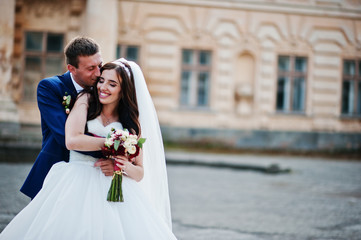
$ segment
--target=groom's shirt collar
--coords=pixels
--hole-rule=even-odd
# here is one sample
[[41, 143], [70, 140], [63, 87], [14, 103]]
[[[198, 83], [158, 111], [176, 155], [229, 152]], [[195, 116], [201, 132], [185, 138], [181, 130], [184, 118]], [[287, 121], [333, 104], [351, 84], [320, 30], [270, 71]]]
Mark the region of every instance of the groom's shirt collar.
[[83, 90], [83, 86], [82, 88], [74, 79], [72, 75], [72, 73], [70, 73], [71, 79], [75, 88], [77, 92], [78, 93]]

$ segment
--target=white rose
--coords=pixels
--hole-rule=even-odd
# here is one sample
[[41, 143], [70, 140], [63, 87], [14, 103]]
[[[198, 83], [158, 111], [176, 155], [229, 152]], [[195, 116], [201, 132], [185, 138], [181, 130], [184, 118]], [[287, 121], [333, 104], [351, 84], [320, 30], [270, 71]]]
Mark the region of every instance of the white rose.
[[127, 139], [126, 137], [122, 135], [120, 138], [124, 143]]
[[127, 149], [130, 154], [134, 154], [136, 151], [136, 147], [132, 145], [129, 149]]
[[130, 141], [132, 145], [136, 145], [138, 143], [137, 139], [129, 139], [129, 141]]
[[129, 132], [126, 128], [123, 132], [123, 135], [128, 138], [129, 136]]
[[130, 134], [128, 138], [129, 140], [129, 142], [130, 140], [133, 145], [136, 144], [137, 144], [138, 141], [137, 136], [137, 135]]
[[128, 139], [124, 142], [123, 146], [127, 149], [129, 149], [132, 145], [131, 141]]
[[114, 143], [112, 139], [108, 138], [106, 139], [104, 145], [105, 143], [105, 146], [109, 147]]
[[130, 133], [129, 138], [133, 139], [137, 139], [137, 135], [131, 134]]

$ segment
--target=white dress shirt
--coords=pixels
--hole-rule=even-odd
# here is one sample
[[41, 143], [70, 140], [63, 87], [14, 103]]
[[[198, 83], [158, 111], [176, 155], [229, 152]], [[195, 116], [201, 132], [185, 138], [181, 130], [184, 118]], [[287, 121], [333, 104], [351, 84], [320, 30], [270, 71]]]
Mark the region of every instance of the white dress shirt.
[[74, 79], [72, 75], [72, 73], [70, 73], [71, 79], [75, 88], [77, 92], [78, 93], [83, 90], [83, 86], [82, 88]]

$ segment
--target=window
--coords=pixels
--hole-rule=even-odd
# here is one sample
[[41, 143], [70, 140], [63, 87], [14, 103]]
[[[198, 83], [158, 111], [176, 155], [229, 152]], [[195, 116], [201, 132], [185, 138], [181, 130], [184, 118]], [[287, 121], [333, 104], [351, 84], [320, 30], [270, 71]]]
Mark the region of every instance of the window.
[[118, 45], [117, 45], [117, 51], [116, 55], [117, 59], [120, 58], [124, 58], [130, 61], [133, 61], [139, 64], [139, 47], [137, 46]]
[[343, 70], [342, 93], [342, 102], [341, 111], [343, 115], [352, 116], [361, 116], [361, 60], [343, 60]]
[[64, 35], [62, 34], [38, 32], [26, 32], [25, 35], [24, 71], [23, 78], [23, 100], [30, 102], [36, 101], [36, 90], [38, 82], [43, 78], [55, 75], [60, 74], [65, 70], [63, 53]]
[[307, 71], [307, 57], [289, 56], [278, 56], [278, 74], [277, 87], [276, 106], [276, 110], [280, 112], [291, 113], [303, 113], [305, 110], [305, 106]]
[[182, 106], [197, 107], [201, 107], [210, 105], [209, 104], [210, 74], [211, 70], [211, 51], [206, 51], [192, 50], [186, 49], [182, 51], [182, 62], [181, 83], [181, 87], [180, 102]]

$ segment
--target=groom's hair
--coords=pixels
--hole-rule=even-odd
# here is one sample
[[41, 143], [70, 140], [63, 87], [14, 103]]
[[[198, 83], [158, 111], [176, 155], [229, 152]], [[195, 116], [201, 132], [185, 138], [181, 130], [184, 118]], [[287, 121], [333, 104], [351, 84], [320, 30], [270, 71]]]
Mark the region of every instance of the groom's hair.
[[88, 37], [76, 37], [69, 42], [65, 48], [64, 52], [66, 57], [66, 62], [71, 65], [77, 68], [78, 68], [79, 58], [77, 57], [82, 56], [91, 56], [99, 52], [99, 45], [92, 39]]

